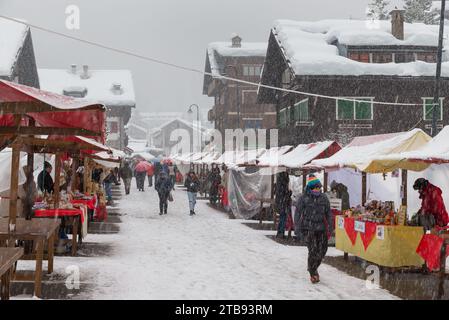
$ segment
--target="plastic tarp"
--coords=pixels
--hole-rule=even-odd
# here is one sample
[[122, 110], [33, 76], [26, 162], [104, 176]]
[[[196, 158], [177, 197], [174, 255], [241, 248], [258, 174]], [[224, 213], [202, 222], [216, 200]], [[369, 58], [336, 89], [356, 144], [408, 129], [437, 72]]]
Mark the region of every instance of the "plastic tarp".
[[228, 190], [229, 204], [233, 213], [237, 218], [244, 219], [250, 219], [259, 213], [261, 206], [261, 199], [269, 199], [271, 196], [271, 176], [262, 174], [260, 172], [252, 173], [246, 173], [243, 169], [233, 169], [229, 170]]
[[393, 154], [388, 155], [376, 158], [374, 161], [381, 164], [385, 167], [387, 167], [392, 170], [399, 169], [403, 169], [415, 171], [422, 171], [428, 168], [433, 163], [449, 163], [449, 126], [445, 126], [440, 133], [426, 144], [417, 150]]
[[[8, 148], [0, 152], [0, 192], [10, 191], [11, 175], [11, 168], [12, 150]], [[27, 163], [27, 158], [26, 153], [21, 152], [20, 160], [19, 173], [19, 185], [23, 185], [26, 181], [26, 177], [23, 168]]]
[[336, 169], [345, 167], [356, 168], [361, 171], [369, 173], [380, 173], [392, 171], [390, 168], [380, 161], [374, 160], [380, 157], [394, 153], [399, 153], [416, 150], [428, 143], [432, 138], [420, 129], [415, 129], [407, 132], [392, 134], [361, 137], [355, 138], [350, 144], [329, 158], [311, 161], [311, 166], [329, 169]]
[[301, 168], [305, 165], [316, 159], [318, 159], [331, 156], [341, 149], [340, 145], [333, 141], [324, 141], [315, 143], [298, 145], [294, 150], [285, 154], [279, 158], [279, 165], [288, 168], [297, 169]]

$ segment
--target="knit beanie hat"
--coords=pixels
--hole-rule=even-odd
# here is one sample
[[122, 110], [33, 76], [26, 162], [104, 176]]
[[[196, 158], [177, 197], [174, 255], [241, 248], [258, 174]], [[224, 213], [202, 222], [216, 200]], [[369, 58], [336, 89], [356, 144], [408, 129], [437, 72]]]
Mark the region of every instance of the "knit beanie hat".
[[307, 183], [307, 188], [310, 189], [314, 189], [316, 187], [322, 187], [322, 185], [319, 179], [314, 175], [310, 175], [308, 178]]

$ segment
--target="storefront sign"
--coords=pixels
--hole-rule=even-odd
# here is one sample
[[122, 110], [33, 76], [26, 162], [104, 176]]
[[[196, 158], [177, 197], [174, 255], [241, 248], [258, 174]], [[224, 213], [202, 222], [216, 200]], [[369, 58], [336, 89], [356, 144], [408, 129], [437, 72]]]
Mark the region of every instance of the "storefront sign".
[[380, 240], [384, 240], [385, 235], [384, 233], [385, 231], [384, 226], [377, 226], [376, 231], [376, 238]]
[[361, 233], [365, 233], [365, 222], [359, 221], [355, 221], [354, 228], [354, 230]]
[[337, 219], [337, 225], [339, 229], [344, 229], [344, 218], [340, 216], [338, 216]]

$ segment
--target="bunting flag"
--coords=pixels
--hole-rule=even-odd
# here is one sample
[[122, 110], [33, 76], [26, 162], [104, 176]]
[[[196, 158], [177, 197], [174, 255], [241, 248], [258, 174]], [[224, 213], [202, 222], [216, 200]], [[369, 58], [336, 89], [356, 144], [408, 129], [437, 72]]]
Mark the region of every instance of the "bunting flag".
[[365, 231], [364, 233], [360, 233], [361, 238], [365, 251], [366, 251], [368, 247], [374, 238], [376, 232], [377, 226], [377, 224], [370, 222], [365, 222]]
[[355, 220], [351, 218], [345, 218], [344, 225], [345, 230], [352, 244], [355, 245], [356, 240], [357, 236], [357, 232], [354, 228]]

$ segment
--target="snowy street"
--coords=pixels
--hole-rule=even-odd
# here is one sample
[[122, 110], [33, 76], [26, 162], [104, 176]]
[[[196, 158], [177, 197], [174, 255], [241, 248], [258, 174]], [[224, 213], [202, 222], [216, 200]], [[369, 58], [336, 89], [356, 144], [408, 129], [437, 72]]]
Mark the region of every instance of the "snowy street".
[[[66, 266], [75, 265], [80, 267], [81, 295], [75, 298], [96, 299], [289, 299], [391, 299], [395, 297], [383, 290], [368, 290], [365, 286], [365, 282], [347, 275], [327, 265], [320, 266], [321, 284], [311, 285], [306, 269], [307, 251], [306, 247], [289, 247], [278, 244], [265, 236], [266, 231], [256, 231], [242, 224], [242, 220], [231, 220], [224, 214], [209, 207], [205, 201], [198, 201], [196, 217], [189, 217], [187, 195], [183, 190], [176, 190], [174, 194], [175, 201], [169, 204], [168, 215], [159, 216], [158, 211], [157, 195], [153, 188], [138, 193], [133, 182], [133, 189], [129, 197], [123, 196], [120, 202], [120, 210], [123, 214], [120, 233], [116, 235], [88, 235], [85, 241], [111, 245], [113, 248], [111, 256], [85, 257], [57, 257], [55, 263], [56, 273], [64, 275]], [[342, 254], [330, 247], [328, 254]]]

